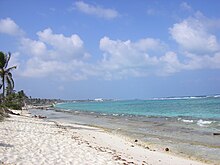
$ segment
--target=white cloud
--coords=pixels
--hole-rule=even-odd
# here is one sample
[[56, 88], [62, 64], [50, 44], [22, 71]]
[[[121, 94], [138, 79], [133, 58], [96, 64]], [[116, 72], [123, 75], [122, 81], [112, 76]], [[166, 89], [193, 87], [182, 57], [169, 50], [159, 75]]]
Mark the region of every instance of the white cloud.
[[[100, 49], [105, 52], [105, 55], [103, 59], [103, 62], [110, 62], [112, 66], [123, 67], [123, 66], [128, 67], [132, 67], [144, 65], [145, 63], [149, 61], [149, 57], [147, 53], [148, 50], [157, 48], [161, 45], [160, 44], [158, 40], [154, 40], [150, 38], [139, 40], [138, 42], [134, 42], [134, 43], [129, 40], [125, 41], [117, 40], [112, 40], [107, 37], [103, 37], [100, 41]], [[153, 46], [153, 47], [150, 46], [154, 45]]]
[[43, 56], [47, 53], [47, 49], [45, 43], [44, 43], [40, 41], [32, 40], [28, 38], [23, 38], [20, 40], [21, 44], [20, 49], [24, 51], [25, 53], [35, 56]]
[[15, 36], [20, 36], [24, 34], [24, 33], [14, 21], [10, 18], [4, 18], [6, 19], [1, 19], [0, 22], [0, 33], [3, 33]]
[[76, 8], [80, 11], [87, 14], [92, 15], [103, 18], [108, 19], [113, 19], [119, 16], [119, 14], [116, 10], [112, 9], [103, 8], [99, 6], [96, 6], [88, 4], [82, 1], [79, 1], [75, 3]]
[[[27, 61], [25, 67], [22, 72], [22, 75], [28, 77], [51, 77], [58, 78], [62, 80], [83, 80], [91, 77], [98, 77], [110, 80], [113, 79], [119, 79], [129, 77], [144, 77], [151, 75], [167, 76], [183, 70], [192, 70], [206, 68], [216, 69], [220, 68], [220, 53], [217, 53], [212, 56], [208, 55], [199, 56], [195, 54], [187, 52], [184, 53], [184, 59], [180, 60], [179, 56], [174, 52], [163, 49], [163, 55], [157, 55], [157, 50], [162, 48], [164, 45], [160, 40], [151, 38], [140, 39], [137, 42], [116, 40], [112, 40], [107, 37], [103, 37], [100, 41], [100, 48], [103, 52], [103, 58], [94, 63], [87, 63], [83, 58], [79, 59], [74, 57], [66, 61], [65, 58], [66, 58], [65, 54], [61, 54], [61, 56], [56, 56], [56, 49], [49, 50], [48, 48], [43, 48], [42, 54], [34, 51], [36, 47], [32, 47], [33, 44], [40, 45], [41, 41], [33, 41], [29, 39], [26, 44], [31, 44], [26, 49], [34, 49], [27, 52], [32, 55]], [[152, 48], [156, 54], [151, 54]], [[54, 53], [56, 57], [53, 57]]]
[[83, 42], [77, 34], [74, 34], [69, 37], [66, 37], [62, 34], [53, 34], [52, 30], [49, 28], [46, 29], [37, 33], [38, 36], [40, 41], [52, 46], [55, 49], [61, 53], [66, 54], [70, 54], [76, 56], [82, 55], [81, 54], [83, 50]]
[[91, 56], [89, 53], [85, 51], [83, 40], [76, 33], [69, 36], [54, 33], [50, 28], [45, 29], [36, 33], [39, 38], [35, 40], [21, 36], [19, 42], [20, 40], [19, 52], [14, 53], [10, 64], [20, 65], [19, 70], [20, 75], [27, 77], [50, 77], [54, 79], [69, 80], [84, 80], [90, 77], [95, 77], [109, 79], [118, 79], [130, 77], [144, 77], [151, 75], [167, 76], [184, 70], [209, 69], [220, 69], [220, 53], [219, 44], [216, 36], [209, 31], [209, 27], [204, 24], [205, 18], [198, 14], [197, 16], [186, 19], [179, 23], [174, 24], [172, 28], [169, 29], [170, 33], [173, 38], [181, 48], [180, 50], [170, 50], [168, 46], [165, 43], [158, 39], [152, 38], [142, 38], [136, 41], [126, 40], [127, 41], [109, 39], [109, 37], [104, 37], [100, 39], [99, 48], [103, 54], [102, 58], [89, 63], [87, 59]]
[[159, 39], [149, 38], [143, 38], [145, 39], [141, 39], [134, 44], [134, 46], [138, 49], [142, 51], [148, 51], [152, 50], [161, 51], [165, 50], [167, 46], [166, 45], [166, 44], [161, 42]]
[[89, 53], [84, 50], [83, 42], [78, 35], [74, 34], [68, 37], [61, 34], [54, 34], [50, 28], [44, 30], [37, 33], [39, 40], [34, 40], [27, 38], [21, 38], [20, 43], [20, 50], [22, 54], [27, 55], [27, 59], [28, 58], [24, 64], [23, 68], [21, 68], [22, 75], [28, 77], [47, 77], [45, 76], [53, 77], [57, 77], [60, 79], [79, 80], [87, 78], [86, 70], [91, 66], [84, 61], [89, 57]]
[[[112, 40], [107, 37], [103, 37], [100, 41], [100, 48], [103, 52], [103, 58], [98, 65], [100, 72], [99, 74], [104, 76], [107, 79], [121, 78], [128, 77], [145, 77], [151, 74], [156, 75], [163, 76], [167, 76], [185, 70], [208, 69], [220, 69], [220, 51], [214, 54], [203, 54], [203, 57], [199, 54], [192, 53], [188, 52], [188, 49], [178, 55], [173, 51], [167, 51], [166, 45], [157, 39], [149, 38], [141, 39], [137, 42], [133, 42], [129, 40], [125, 41], [117, 40]], [[158, 50], [162, 50], [163, 54], [159, 53], [158, 56]], [[153, 51], [154, 54], [152, 54], [152, 49]], [[180, 59], [180, 54], [182, 56]]]
[[[157, 39], [149, 38], [141, 39], [137, 42], [133, 42], [129, 40], [125, 41], [117, 40], [112, 40], [107, 37], [103, 37], [100, 41], [100, 49], [104, 52], [102, 61], [100, 63], [100, 68], [102, 68], [103, 74], [106, 79], [118, 78], [129, 77], [141, 77], [146, 76], [150, 74], [154, 74], [157, 70], [161, 70], [160, 68], [162, 63], [170, 63], [169, 59], [165, 60], [166, 55], [161, 59], [155, 55], [158, 50], [167, 50], [161, 48], [164, 48], [164, 44]], [[154, 55], [150, 54], [154, 49]], [[168, 70], [164, 70], [163, 72], [168, 72]], [[174, 60], [170, 58], [171, 62]]]
[[174, 24], [172, 28], [169, 29], [171, 35], [174, 40], [185, 50], [194, 53], [199, 53], [201, 54], [212, 53], [220, 50], [220, 46], [215, 35], [211, 33], [205, 24], [200, 18], [195, 17], [191, 17], [187, 19], [186, 19], [179, 23]]
[[205, 69], [220, 69], [220, 52], [218, 52], [213, 55], [206, 55], [200, 56], [196, 54], [188, 53], [186, 52], [185, 54], [188, 59], [188, 62], [185, 64], [183, 69], [188, 70]]
[[44, 60], [34, 57], [36, 58], [31, 58], [27, 61], [26, 66], [26, 67], [22, 73], [23, 76], [28, 77], [51, 77], [62, 80], [70, 80], [68, 81], [75, 80], [82, 80], [87, 78], [87, 76], [82, 70], [82, 68], [86, 67], [86, 64], [81, 61], [74, 60], [67, 62], [65, 62], [57, 60]]
[[182, 64], [181, 63], [178, 58], [176, 53], [169, 51], [171, 52], [166, 52], [166, 54], [165, 55], [160, 57], [159, 59], [160, 65], [161, 66], [159, 70], [158, 75], [168, 75], [178, 72], [183, 69], [184, 65]]
[[179, 44], [180, 48], [179, 52], [183, 55], [180, 67], [179, 66], [180, 70], [186, 70], [207, 69], [220, 69], [220, 44], [218, 40], [217, 35], [215, 35], [215, 29], [219, 29], [220, 21], [217, 19], [210, 19], [204, 16], [201, 12], [197, 11], [194, 16], [186, 19], [179, 23], [174, 24], [172, 28], [168, 29], [173, 39]]

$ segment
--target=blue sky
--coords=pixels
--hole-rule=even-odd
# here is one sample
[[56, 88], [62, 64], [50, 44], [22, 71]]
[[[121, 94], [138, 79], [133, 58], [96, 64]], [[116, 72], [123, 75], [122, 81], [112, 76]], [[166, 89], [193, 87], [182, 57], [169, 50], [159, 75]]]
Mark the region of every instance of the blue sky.
[[126, 99], [192, 95], [199, 95], [220, 93], [220, 14], [219, 10], [220, 4], [219, 0], [190, 0], [186, 1], [176, 0], [171, 1], [157, 0], [131, 0], [127, 1], [99, 0], [90, 1], [86, 0], [78, 1], [71, 0], [61, 1], [56, 0], [36, 1], [22, 0], [18, 1], [10, 0], [0, 0], [0, 50], [6, 52], [10, 51], [12, 55], [10, 65], [17, 65], [18, 69], [13, 74], [16, 85], [15, 90], [23, 90], [32, 97], [51, 98], [76, 99], [111, 98]]

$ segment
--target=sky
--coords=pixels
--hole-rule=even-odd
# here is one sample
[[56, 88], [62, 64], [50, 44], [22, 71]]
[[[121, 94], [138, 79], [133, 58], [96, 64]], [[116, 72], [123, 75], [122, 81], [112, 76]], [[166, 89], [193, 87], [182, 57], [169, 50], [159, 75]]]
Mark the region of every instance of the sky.
[[106, 98], [125, 99], [142, 99], [158, 97], [220, 94], [220, 0], [174, 0], [170, 1], [160, 0], [104, 0], [67, 0], [63, 1], [55, 0], [18, 0], [0, 0], [0, 51], [13, 53], [9, 66], [15, 65], [18, 67], [13, 73], [15, 84], [15, 91], [24, 90], [28, 96], [43, 98], [82, 99]]

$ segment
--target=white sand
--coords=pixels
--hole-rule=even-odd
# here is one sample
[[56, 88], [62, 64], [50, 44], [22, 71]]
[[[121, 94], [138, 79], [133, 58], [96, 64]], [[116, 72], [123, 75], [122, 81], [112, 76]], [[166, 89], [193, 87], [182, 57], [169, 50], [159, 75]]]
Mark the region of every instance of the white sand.
[[0, 123], [0, 164], [38, 164], [76, 164], [74, 165], [89, 164], [95, 165], [102, 164], [136, 164], [169, 165], [200, 165], [205, 164], [176, 156], [170, 154], [157, 151], [153, 151], [149, 150], [130, 142], [124, 138], [108, 133], [101, 129], [97, 128], [74, 124], [51, 122], [45, 121], [41, 119], [24, 116], [13, 116], [11, 118], [7, 118], [5, 121]]

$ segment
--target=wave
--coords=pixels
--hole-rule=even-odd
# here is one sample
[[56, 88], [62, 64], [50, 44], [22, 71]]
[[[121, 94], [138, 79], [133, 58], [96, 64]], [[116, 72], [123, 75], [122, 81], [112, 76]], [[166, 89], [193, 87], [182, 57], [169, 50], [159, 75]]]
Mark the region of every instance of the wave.
[[196, 124], [201, 127], [207, 127], [215, 123], [220, 123], [218, 121], [210, 119], [211, 120], [197, 119], [188, 119], [180, 117], [177, 119], [177, 120], [182, 122], [192, 124]]
[[219, 98], [220, 96], [220, 95], [216, 95], [212, 97], [216, 98]]
[[181, 96], [167, 97], [159, 97], [148, 99], [149, 100], [175, 100], [190, 99], [198, 99], [213, 98], [220, 98], [220, 94], [215, 94], [217, 95], [208, 95], [194, 96]]
[[182, 119], [181, 121], [185, 122], [186, 123], [193, 123], [194, 121], [194, 120]]
[[202, 127], [209, 125], [215, 122], [216, 121], [206, 121], [201, 119], [197, 121], [197, 125], [201, 126]]

